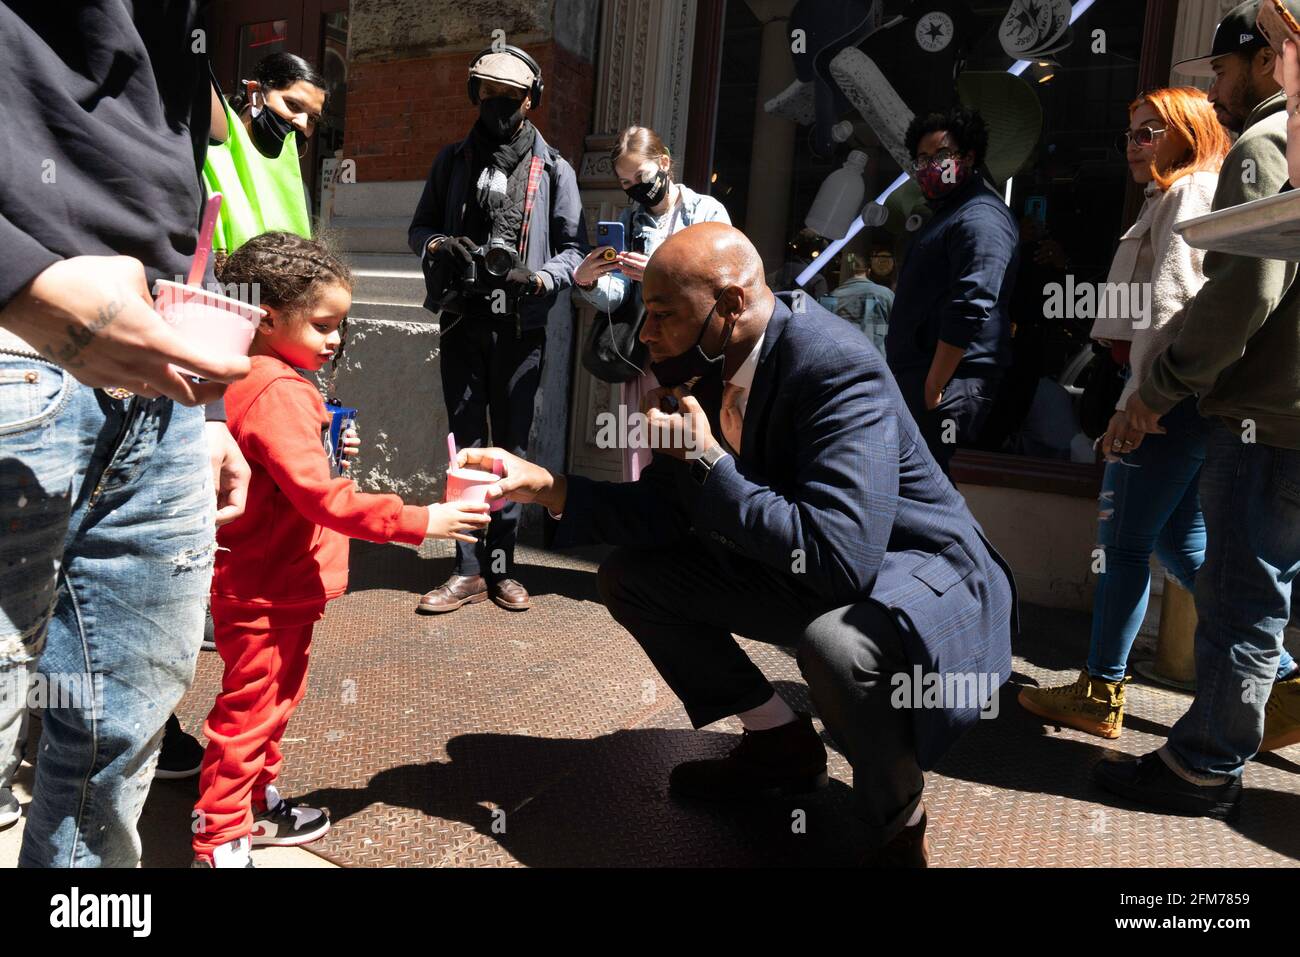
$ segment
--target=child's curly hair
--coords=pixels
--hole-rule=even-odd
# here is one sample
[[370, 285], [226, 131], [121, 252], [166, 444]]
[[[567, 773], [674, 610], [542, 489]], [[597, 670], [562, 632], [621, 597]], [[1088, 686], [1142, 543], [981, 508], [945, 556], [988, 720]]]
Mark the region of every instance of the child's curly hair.
[[223, 285], [257, 289], [260, 303], [291, 314], [306, 304], [313, 289], [323, 285], [339, 284], [352, 291], [353, 277], [347, 265], [320, 242], [285, 232], [274, 231], [261, 234], [249, 240], [217, 265], [217, 277]]

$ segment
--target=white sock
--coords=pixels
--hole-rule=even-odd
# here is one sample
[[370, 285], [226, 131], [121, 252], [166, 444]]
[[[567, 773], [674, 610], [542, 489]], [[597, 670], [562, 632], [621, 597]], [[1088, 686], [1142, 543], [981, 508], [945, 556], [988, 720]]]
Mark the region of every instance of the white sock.
[[212, 855], [214, 868], [245, 868], [250, 860], [251, 844], [249, 837], [243, 837], [214, 848]]
[[925, 807], [923, 802], [918, 802], [914, 812], [906, 823], [905, 827], [911, 827], [919, 824], [921, 819], [925, 813]]
[[798, 718], [780, 696], [774, 692], [766, 703], [737, 715], [747, 731], [761, 731], [768, 730], [794, 722]]

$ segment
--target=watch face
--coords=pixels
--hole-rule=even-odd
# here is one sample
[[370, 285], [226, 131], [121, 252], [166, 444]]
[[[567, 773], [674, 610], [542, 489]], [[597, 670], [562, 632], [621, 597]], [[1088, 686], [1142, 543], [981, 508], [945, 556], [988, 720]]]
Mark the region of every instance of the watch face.
[[918, 44], [924, 51], [934, 53], [940, 52], [949, 46], [954, 36], [955, 31], [954, 22], [948, 14], [941, 11], [936, 11], [925, 14], [917, 21], [916, 38]]

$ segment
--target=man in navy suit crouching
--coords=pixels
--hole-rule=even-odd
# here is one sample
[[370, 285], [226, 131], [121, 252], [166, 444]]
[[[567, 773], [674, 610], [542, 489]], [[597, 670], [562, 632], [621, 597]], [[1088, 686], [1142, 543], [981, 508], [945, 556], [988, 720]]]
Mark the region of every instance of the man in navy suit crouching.
[[671, 771], [670, 789], [680, 797], [730, 801], [810, 790], [826, 783], [826, 751], [808, 715], [791, 711], [732, 635], [792, 647], [823, 724], [853, 767], [855, 794], [873, 839], [863, 863], [924, 867], [926, 859], [923, 775], [982, 713], [996, 714], [998, 688], [1009, 676], [1016, 595], [1009, 571], [931, 455], [881, 355], [861, 332], [799, 293], [776, 295], [766, 286], [761, 257], [741, 232], [721, 223], [692, 225], [662, 243], [645, 270], [643, 288], [647, 316], [641, 335], [662, 388], [651, 395], [650, 424], [681, 441], [659, 450], [637, 483], [614, 483], [554, 474], [497, 449], [466, 449], [461, 462], [506, 461], [501, 493], [517, 501], [541, 504], [560, 520], [555, 545], [606, 543], [621, 546], [599, 566], [599, 590], [613, 617], [630, 632], [683, 703], [696, 729], [736, 714], [746, 730], [725, 758], [685, 762]]

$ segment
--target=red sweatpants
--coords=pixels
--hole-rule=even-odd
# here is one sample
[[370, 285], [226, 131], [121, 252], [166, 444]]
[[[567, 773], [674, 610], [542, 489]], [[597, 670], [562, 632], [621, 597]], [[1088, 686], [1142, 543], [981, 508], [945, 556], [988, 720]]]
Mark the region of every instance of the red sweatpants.
[[203, 728], [208, 741], [200, 773], [198, 801], [195, 808], [193, 848], [196, 854], [211, 855], [213, 848], [251, 833], [254, 810], [265, 810], [265, 787], [276, 779], [283, 761], [280, 745], [289, 718], [305, 693], [309, 650], [314, 622], [277, 628], [255, 628], [224, 622], [214, 613], [215, 645], [224, 663], [222, 688]]

